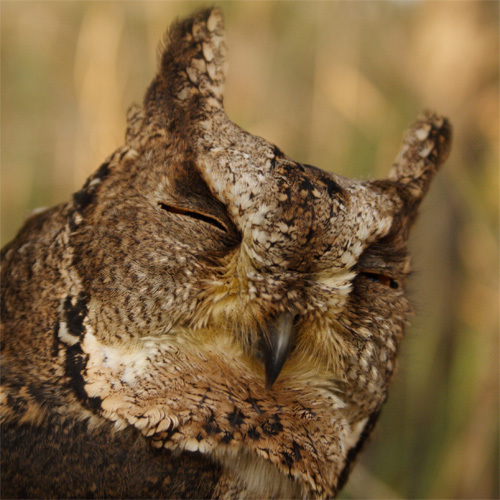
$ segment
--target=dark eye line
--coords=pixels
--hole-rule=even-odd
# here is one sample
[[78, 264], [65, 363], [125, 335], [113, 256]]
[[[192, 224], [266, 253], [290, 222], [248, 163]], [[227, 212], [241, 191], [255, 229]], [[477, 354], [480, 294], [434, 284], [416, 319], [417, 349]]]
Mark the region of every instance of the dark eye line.
[[216, 219], [201, 213], [188, 210], [168, 205], [164, 203], [160, 202], [158, 204], [160, 208], [170, 213], [175, 214], [184, 215], [203, 222], [210, 224], [215, 227], [224, 232], [228, 232], [226, 228]]
[[370, 281], [384, 285], [393, 289], [399, 289], [399, 283], [394, 279], [386, 275], [381, 273], [369, 272], [363, 272], [359, 274], [364, 277]]

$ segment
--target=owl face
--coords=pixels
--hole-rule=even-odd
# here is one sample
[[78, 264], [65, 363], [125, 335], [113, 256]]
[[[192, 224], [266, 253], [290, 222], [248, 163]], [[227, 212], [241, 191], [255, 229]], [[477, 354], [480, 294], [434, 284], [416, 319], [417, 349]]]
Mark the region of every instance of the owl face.
[[[97, 333], [112, 342], [121, 324], [129, 328], [118, 337], [133, 342], [142, 337], [183, 336], [187, 332], [202, 339], [215, 334], [239, 346], [244, 356], [256, 362], [258, 374], [269, 390], [287, 363], [285, 373], [324, 378], [343, 384], [368, 383], [359, 366], [360, 352], [365, 353], [365, 370], [370, 374], [373, 393], [384, 394], [409, 308], [403, 293], [408, 272], [407, 237], [419, 199], [411, 194], [412, 187], [395, 179], [365, 182], [346, 179], [288, 159], [275, 145], [245, 132], [229, 121], [220, 109], [208, 109], [206, 118], [214, 132], [191, 130], [196, 152], [169, 134], [167, 117], [144, 128], [144, 138], [106, 162], [75, 198], [75, 230], [72, 236], [78, 270], [92, 299]], [[115, 297], [114, 309], [109, 307], [108, 295]]]

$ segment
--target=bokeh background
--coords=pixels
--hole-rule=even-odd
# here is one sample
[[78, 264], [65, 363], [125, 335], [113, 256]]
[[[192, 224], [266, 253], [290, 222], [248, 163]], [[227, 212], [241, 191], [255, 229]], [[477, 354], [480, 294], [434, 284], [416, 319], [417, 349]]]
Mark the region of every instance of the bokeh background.
[[[499, 2], [472, 1], [406, 2], [219, 2], [225, 12], [230, 63], [225, 104], [229, 116], [246, 129], [273, 142], [294, 159], [348, 176], [366, 178], [386, 175], [397, 151], [403, 131], [421, 110], [429, 107], [449, 116], [455, 132], [452, 154], [424, 203], [412, 240], [415, 272], [410, 289], [417, 313], [402, 348], [399, 369], [379, 424], [341, 498], [499, 498], [499, 341], [498, 226], [499, 202]], [[134, 101], [140, 101], [156, 70], [158, 42], [172, 20], [202, 6], [203, 2], [1, 1], [1, 244], [8, 243], [31, 209], [65, 201], [123, 140], [126, 108]]]

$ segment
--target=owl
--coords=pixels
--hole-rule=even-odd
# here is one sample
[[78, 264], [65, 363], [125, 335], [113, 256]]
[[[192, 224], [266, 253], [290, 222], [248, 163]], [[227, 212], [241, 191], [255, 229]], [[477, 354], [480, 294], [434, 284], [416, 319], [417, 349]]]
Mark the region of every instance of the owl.
[[172, 25], [157, 73], [141, 105], [129, 110], [125, 144], [108, 157], [69, 202], [35, 213], [1, 254], [2, 383], [1, 388], [2, 489], [3, 498], [333, 498], [342, 487], [384, 404], [411, 307], [404, 293], [409, 272], [408, 237], [422, 199], [450, 149], [451, 127], [446, 119], [428, 111], [409, 128], [387, 179], [363, 181], [351, 180], [292, 160], [275, 145], [243, 130], [227, 118], [223, 105], [226, 59], [222, 12], [213, 7]]

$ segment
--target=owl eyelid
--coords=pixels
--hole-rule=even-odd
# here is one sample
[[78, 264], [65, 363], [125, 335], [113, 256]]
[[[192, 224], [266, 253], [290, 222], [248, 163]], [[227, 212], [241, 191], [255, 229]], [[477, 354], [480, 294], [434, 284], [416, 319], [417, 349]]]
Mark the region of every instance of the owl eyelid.
[[372, 282], [381, 284], [381, 285], [395, 289], [399, 289], [399, 284], [397, 280], [385, 274], [376, 272], [361, 272], [360, 275]]
[[228, 229], [216, 219], [200, 212], [185, 209], [159, 202], [158, 204], [161, 209], [173, 214], [187, 216], [192, 218], [209, 224], [215, 227], [224, 232], [228, 232]]

